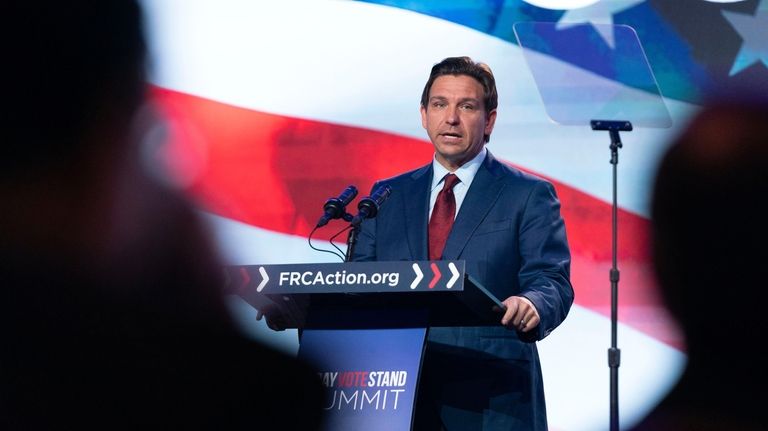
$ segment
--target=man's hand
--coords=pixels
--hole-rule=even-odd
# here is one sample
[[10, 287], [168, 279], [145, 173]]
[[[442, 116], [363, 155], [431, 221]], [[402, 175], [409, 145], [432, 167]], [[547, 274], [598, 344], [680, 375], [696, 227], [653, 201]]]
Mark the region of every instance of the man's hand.
[[532, 302], [525, 297], [517, 296], [511, 296], [502, 302], [507, 307], [501, 320], [502, 325], [509, 329], [515, 329], [521, 332], [528, 332], [537, 327], [540, 322], [540, 318], [538, 312]]
[[257, 310], [256, 320], [259, 321], [265, 318], [267, 326], [271, 329], [277, 331], [284, 331], [287, 327], [287, 323], [284, 314], [275, 306], [267, 306]]
[[282, 331], [288, 328], [300, 328], [304, 326], [304, 320], [306, 316], [307, 304], [307, 299], [298, 295], [293, 297], [289, 297], [285, 296], [281, 298], [276, 296], [271, 300], [266, 300], [258, 306], [257, 311], [256, 320], [259, 321], [265, 318], [267, 326], [273, 330], [278, 331]]

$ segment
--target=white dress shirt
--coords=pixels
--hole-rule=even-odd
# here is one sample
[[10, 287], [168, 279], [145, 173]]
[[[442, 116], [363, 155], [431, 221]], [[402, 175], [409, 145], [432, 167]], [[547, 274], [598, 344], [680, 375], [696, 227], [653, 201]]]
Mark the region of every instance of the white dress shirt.
[[[479, 168], [483, 162], [487, 154], [487, 150], [484, 145], [482, 150], [471, 160], [463, 165], [453, 172], [461, 181], [454, 186], [453, 190], [456, 203], [456, 210], [454, 218], [458, 215], [461, 206], [471, 184]], [[430, 204], [429, 217], [431, 218], [432, 211], [439, 193], [442, 189], [445, 175], [451, 172], [442, 165], [433, 157], [433, 175], [430, 196]]]

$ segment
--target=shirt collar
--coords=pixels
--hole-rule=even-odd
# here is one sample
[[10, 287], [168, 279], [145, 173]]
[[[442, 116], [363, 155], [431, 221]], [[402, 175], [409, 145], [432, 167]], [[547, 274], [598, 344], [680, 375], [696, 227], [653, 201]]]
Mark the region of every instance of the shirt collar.
[[[472, 159], [468, 162], [464, 164], [455, 171], [453, 173], [457, 175], [461, 182], [461, 183], [468, 187], [471, 183], [484, 160], [488, 151], [484, 145], [480, 152]], [[433, 174], [431, 190], [432, 190], [441, 185], [446, 174], [451, 173], [451, 172], [438, 162], [436, 158], [433, 158], [432, 166], [433, 168]]]

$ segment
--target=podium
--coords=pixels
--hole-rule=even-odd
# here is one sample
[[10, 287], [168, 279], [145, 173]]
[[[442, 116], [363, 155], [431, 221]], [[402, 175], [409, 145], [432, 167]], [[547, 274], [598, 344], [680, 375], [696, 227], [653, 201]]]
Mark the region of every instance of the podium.
[[501, 316], [493, 307], [503, 308], [501, 301], [465, 272], [464, 261], [399, 261], [394, 262], [348, 262], [342, 263], [228, 266], [225, 270], [228, 292], [240, 296], [255, 308], [279, 310], [286, 319], [286, 326], [301, 329], [301, 340], [298, 356], [315, 366], [328, 394], [326, 405], [326, 429], [335, 431], [358, 430], [411, 430], [419, 378], [428, 328], [432, 326], [499, 326]]

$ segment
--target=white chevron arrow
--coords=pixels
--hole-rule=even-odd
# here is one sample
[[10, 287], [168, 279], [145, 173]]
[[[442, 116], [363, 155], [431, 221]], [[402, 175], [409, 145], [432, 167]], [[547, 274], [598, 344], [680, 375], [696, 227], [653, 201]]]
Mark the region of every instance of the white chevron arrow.
[[423, 278], [423, 274], [418, 264], [414, 263], [412, 266], [414, 271], [416, 275], [416, 277], [413, 281], [410, 286], [411, 289], [415, 289], [416, 287], [422, 279]]
[[452, 261], [448, 266], [451, 273], [453, 274], [451, 278], [447, 283], [446, 287], [449, 289], [453, 286], [458, 279], [460, 275], [460, 274], [455, 265]]
[[267, 273], [263, 267], [259, 267], [259, 271], [262, 277], [263, 278], [261, 282], [258, 286], [256, 290], [258, 291], [256, 292], [261, 292], [269, 280], [268, 274]]

